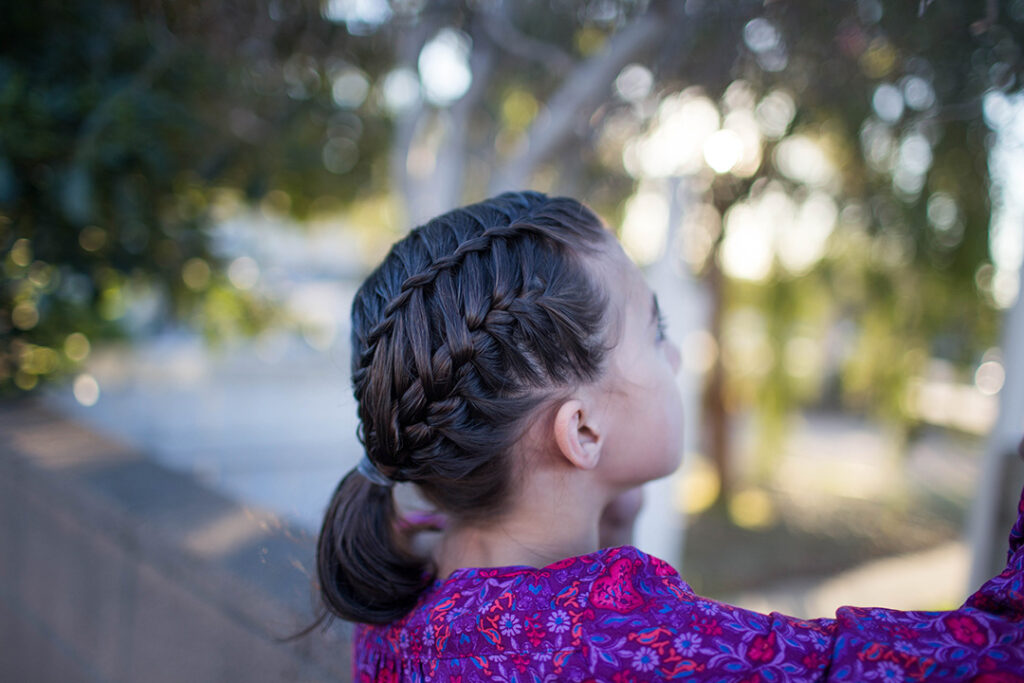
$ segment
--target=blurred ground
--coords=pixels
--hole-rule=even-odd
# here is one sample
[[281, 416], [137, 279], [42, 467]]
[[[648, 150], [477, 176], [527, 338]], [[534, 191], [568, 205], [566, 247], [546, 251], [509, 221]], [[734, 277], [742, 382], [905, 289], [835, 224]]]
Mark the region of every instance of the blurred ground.
[[967, 595], [968, 549], [962, 537], [982, 443], [979, 439], [936, 431], [922, 434], [905, 455], [894, 451], [881, 434], [849, 418], [816, 415], [800, 423], [769, 484], [757, 490], [764, 510], [758, 524], [743, 526], [725, 506], [716, 506], [689, 518], [683, 574], [697, 592], [761, 611], [775, 610], [803, 617], [831, 616], [838, 606], [846, 604], [913, 609], [948, 609], [959, 605]]
[[923, 500], [915, 501], [921, 507], [911, 510], [899, 510], [869, 501], [840, 501], [826, 509], [803, 508], [779, 496], [772, 498], [779, 509], [779, 519], [769, 526], [759, 529], [745, 529], [731, 522], [721, 509], [715, 509], [697, 517], [690, 526], [685, 561], [688, 579], [695, 588], [710, 594], [724, 594], [747, 590], [786, 579], [827, 576], [862, 564], [867, 561], [932, 548], [957, 539], [962, 511], [926, 509], [930, 502]]
[[262, 346], [243, 346], [211, 352], [198, 339], [183, 333], [172, 333], [125, 348], [99, 349], [89, 363], [89, 371], [101, 385], [101, 399], [92, 407], [79, 404], [68, 387], [47, 388], [45, 403], [105, 434], [126, 441], [170, 468], [195, 475], [199, 480], [243, 502], [262, 507], [309, 530], [318, 529], [323, 511], [338, 480], [357, 462], [360, 452], [355, 436], [356, 414], [348, 383], [347, 356], [313, 350], [300, 338], [283, 335], [265, 340]]

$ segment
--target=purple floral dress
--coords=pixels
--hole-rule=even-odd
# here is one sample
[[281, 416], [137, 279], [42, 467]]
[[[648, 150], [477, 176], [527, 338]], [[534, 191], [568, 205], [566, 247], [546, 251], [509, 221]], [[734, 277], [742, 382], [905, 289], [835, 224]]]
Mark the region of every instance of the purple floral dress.
[[677, 680], [767, 683], [786, 681], [975, 681], [979, 683], [1024, 683], [1024, 494], [1012, 534], [1007, 569], [987, 583], [958, 610], [946, 612], [905, 612], [876, 608], [840, 607], [834, 619], [801, 620], [776, 613], [765, 615], [698, 597], [669, 564], [629, 546], [607, 549], [557, 562], [544, 568], [518, 567], [455, 570], [446, 580], [436, 581], [406, 617], [384, 626], [359, 625], [356, 630], [354, 672], [356, 681], [526, 681], [648, 681]]

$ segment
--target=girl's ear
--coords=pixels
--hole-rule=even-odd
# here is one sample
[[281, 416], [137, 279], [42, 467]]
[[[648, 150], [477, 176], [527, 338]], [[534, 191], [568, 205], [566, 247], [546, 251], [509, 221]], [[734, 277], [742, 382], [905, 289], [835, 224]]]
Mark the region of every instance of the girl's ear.
[[578, 399], [571, 399], [564, 402], [557, 410], [554, 421], [554, 435], [559, 451], [573, 466], [585, 470], [590, 470], [596, 467], [600, 458], [603, 441], [601, 434], [592, 417], [585, 409], [584, 403]]

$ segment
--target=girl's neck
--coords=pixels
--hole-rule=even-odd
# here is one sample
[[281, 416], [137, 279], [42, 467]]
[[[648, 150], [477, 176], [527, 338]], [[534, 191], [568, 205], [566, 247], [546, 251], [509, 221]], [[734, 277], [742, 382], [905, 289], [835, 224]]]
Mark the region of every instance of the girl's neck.
[[579, 535], [565, 534], [565, 538], [552, 538], [551, 533], [539, 538], [536, 534], [526, 533], [512, 525], [499, 524], [492, 527], [458, 527], [447, 530], [443, 533], [434, 553], [438, 571], [438, 578], [445, 578], [458, 568], [479, 567], [529, 566], [540, 568], [569, 557], [591, 553], [599, 549], [596, 523], [592, 533], [583, 533]]
[[583, 481], [567, 483], [563, 481], [558, 487], [538, 486], [520, 498], [512, 510], [494, 521], [485, 524], [455, 523], [443, 532], [433, 552], [439, 578], [443, 579], [456, 569], [467, 567], [531, 566], [540, 568], [565, 558], [591, 553], [599, 549], [599, 523], [606, 499], [592, 491], [587, 496]]

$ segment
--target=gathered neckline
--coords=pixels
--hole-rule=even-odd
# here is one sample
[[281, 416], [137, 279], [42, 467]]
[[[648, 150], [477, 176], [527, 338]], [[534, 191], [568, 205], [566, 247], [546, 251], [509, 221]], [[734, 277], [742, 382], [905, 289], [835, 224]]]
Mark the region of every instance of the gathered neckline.
[[630, 554], [640, 557], [647, 556], [641, 550], [631, 545], [602, 548], [587, 554], [572, 556], [556, 561], [542, 567], [536, 567], [529, 565], [513, 565], [486, 567], [461, 567], [454, 570], [445, 578], [435, 578], [432, 587], [436, 589], [462, 578], [475, 578], [482, 572], [486, 572], [486, 578], [493, 578], [506, 577], [524, 573], [537, 573], [548, 572], [570, 566], [589, 559], [600, 560], [609, 555]]

